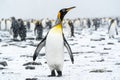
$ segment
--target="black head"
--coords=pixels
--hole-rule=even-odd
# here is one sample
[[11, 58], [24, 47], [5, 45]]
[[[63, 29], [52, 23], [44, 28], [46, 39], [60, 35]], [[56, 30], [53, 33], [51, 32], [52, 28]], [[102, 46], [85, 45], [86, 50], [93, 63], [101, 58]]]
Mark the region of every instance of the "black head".
[[114, 21], [114, 20], [113, 18], [111, 21], [111, 25]]
[[64, 17], [67, 13], [68, 12], [72, 9], [76, 7], [69, 7], [71, 8], [67, 8], [61, 9], [58, 13], [58, 17], [57, 15], [58, 19], [60, 19], [62, 21]]

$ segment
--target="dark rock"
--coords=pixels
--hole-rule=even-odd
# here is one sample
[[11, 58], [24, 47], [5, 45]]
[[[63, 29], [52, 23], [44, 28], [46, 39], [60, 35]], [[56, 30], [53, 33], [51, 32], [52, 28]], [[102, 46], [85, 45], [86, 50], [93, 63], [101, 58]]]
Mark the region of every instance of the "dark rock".
[[101, 60], [96, 60], [90, 62], [104, 62], [106, 60], [102, 59], [99, 59]]
[[14, 60], [9, 57], [5, 58], [2, 59], [4, 60], [11, 61]]
[[7, 62], [6, 61], [2, 61], [4, 62], [0, 62], [0, 65], [5, 66], [3, 67], [8, 66]]
[[115, 65], [120, 65], [120, 63], [116, 63]]
[[34, 69], [36, 68], [31, 66], [26, 66], [25, 69], [35, 70]]
[[102, 62], [106, 60], [102, 59], [101, 60], [97, 60], [97, 62]]
[[24, 55], [19, 56], [22, 57], [32, 58], [34, 56]]
[[1, 46], [4, 47], [9, 46], [6, 44], [4, 45]]
[[65, 61], [70, 61], [65, 59], [64, 61], [67, 62]]
[[46, 64], [47, 64], [47, 62], [43, 62]]
[[96, 48], [96, 46], [91, 46], [91, 48]]
[[77, 43], [72, 43], [74, 44], [69, 44], [73, 46], [79, 44]]
[[70, 41], [74, 41], [74, 39], [69, 39]]
[[104, 50], [111, 50], [111, 48], [104, 48]]
[[112, 70], [108, 70], [102, 69], [98, 69], [90, 71], [90, 73], [94, 73], [92, 72], [97, 73], [101, 73], [108, 72], [112, 72]]
[[73, 52], [73, 54], [79, 54], [81, 52]]
[[100, 55], [110, 54], [107, 52], [102, 52], [104, 53], [100, 53]]
[[110, 43], [106, 43], [109, 45], [114, 45], [114, 43], [108, 42]]
[[91, 39], [91, 41], [101, 41], [101, 39]]
[[26, 78], [26, 80], [37, 80], [37, 78]]
[[7, 68], [0, 67], [0, 70], [6, 69]]
[[23, 66], [34, 65], [43, 65], [41, 63], [33, 62], [29, 62], [24, 64], [23, 65]]
[[85, 53], [95, 53], [95, 51], [88, 51]]
[[91, 41], [101, 41], [106, 39], [104, 38], [101, 38], [97, 39], [91, 39]]
[[45, 53], [40, 53], [42, 54], [38, 54], [41, 56], [45, 56]]
[[35, 40], [35, 38], [27, 38], [27, 40]]
[[28, 46], [19, 46], [17, 47], [25, 48]]
[[100, 38], [101, 40], [105, 40], [105, 38]]

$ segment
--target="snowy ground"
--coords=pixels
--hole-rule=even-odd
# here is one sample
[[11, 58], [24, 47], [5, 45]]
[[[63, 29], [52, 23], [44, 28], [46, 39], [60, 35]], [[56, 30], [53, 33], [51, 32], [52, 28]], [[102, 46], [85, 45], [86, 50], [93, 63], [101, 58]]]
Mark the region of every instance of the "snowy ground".
[[[76, 30], [75, 36], [77, 37], [73, 38], [66, 38], [71, 47], [74, 54], [75, 63], [73, 65], [70, 61], [69, 55], [68, 54], [66, 50], [65, 51], [65, 59], [63, 71], [63, 76], [61, 77], [48, 77], [46, 76], [50, 74], [50, 71], [46, 63], [46, 60], [44, 55], [45, 53], [44, 47], [41, 52], [41, 53], [34, 63], [33, 64], [32, 57], [32, 56], [37, 45], [40, 41], [33, 40], [29, 40], [21, 42], [13, 42], [9, 33], [5, 31], [0, 31], [0, 80], [120, 80], [120, 34], [118, 36], [117, 35], [115, 39], [110, 39], [108, 38], [107, 29], [103, 28], [101, 28], [97, 31], [88, 32], [91, 31], [88, 29], [81, 32]], [[120, 33], [120, 29], [119, 32]]]

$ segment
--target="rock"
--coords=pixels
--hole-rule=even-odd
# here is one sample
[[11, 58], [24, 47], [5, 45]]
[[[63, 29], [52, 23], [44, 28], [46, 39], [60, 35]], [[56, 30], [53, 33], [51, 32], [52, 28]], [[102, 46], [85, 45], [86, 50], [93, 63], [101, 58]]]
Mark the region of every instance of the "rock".
[[0, 67], [0, 70], [6, 69], [7, 68]]
[[37, 80], [37, 78], [26, 78], [26, 80]]
[[32, 66], [26, 66], [25, 69], [35, 70], [34, 69], [36, 68]]
[[115, 65], [120, 65], [120, 63], [116, 63]]
[[5, 66], [3, 67], [8, 66], [7, 62], [6, 61], [2, 61], [4, 62], [0, 62], [0, 65]]
[[108, 42], [110, 43], [106, 43], [109, 45], [114, 45], [114, 43]]
[[91, 39], [91, 41], [101, 41], [106, 39], [104, 38], [101, 38], [97, 39]]
[[108, 72], [112, 72], [112, 70], [108, 70], [102, 69], [95, 69], [97, 70], [93, 70], [89, 72], [91, 73], [95, 72], [93, 73], [99, 73]]
[[24, 57], [31, 58], [34, 56], [28, 55], [20, 55], [20, 57]]
[[1, 46], [3, 47], [7, 47], [9, 45], [6, 44], [4, 45]]
[[111, 50], [111, 48], [104, 48], [104, 50]]
[[43, 65], [39, 62], [40, 63], [34, 62], [30, 62], [23, 64], [23, 66], [34, 65]]
[[102, 56], [106, 54], [110, 54], [107, 52], [103, 52], [99, 54], [102, 55]]
[[35, 38], [27, 38], [27, 40], [35, 40]]
[[96, 48], [96, 46], [91, 46], [91, 48]]

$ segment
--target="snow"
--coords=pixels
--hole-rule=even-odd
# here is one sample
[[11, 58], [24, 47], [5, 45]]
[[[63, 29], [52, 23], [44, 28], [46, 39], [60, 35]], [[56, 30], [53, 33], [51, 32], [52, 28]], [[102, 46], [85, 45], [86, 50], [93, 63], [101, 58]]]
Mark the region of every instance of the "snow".
[[[119, 35], [115, 36], [115, 39], [109, 39], [109, 37], [107, 33], [107, 29], [102, 27], [97, 30], [99, 31], [91, 31], [91, 29], [87, 29], [82, 31], [75, 29], [75, 37], [69, 38], [70, 37], [66, 37], [67, 40], [71, 47], [74, 54], [75, 63], [73, 65], [71, 62], [68, 54], [66, 48], [65, 51], [65, 58], [63, 70], [63, 76], [61, 77], [48, 77], [46, 76], [50, 74], [50, 71], [48, 66], [46, 63], [46, 57], [44, 56], [45, 52], [45, 51], [44, 47], [41, 52], [40, 51], [41, 55], [39, 55], [35, 62], [37, 63], [41, 63], [41, 65], [30, 65], [30, 64], [25, 66], [24, 64], [31, 62], [32, 63], [33, 62], [32, 57], [37, 46], [37, 44], [41, 41], [32, 40], [28, 40], [20, 42], [15, 42], [11, 40], [12, 38], [8, 31], [0, 31], [0, 40], [1, 38], [0, 47], [0, 62], [2, 61], [6, 61], [8, 66], [6, 66], [0, 65], [0, 68], [4, 68], [5, 69], [0, 69], [0, 80], [120, 80], [120, 75], [119, 77], [120, 71], [120, 48], [119, 50], [120, 44], [120, 34]], [[34, 37], [32, 33], [29, 32], [28, 34], [29, 38], [30, 36]], [[120, 30], [119, 28], [119, 34], [120, 32]]]

